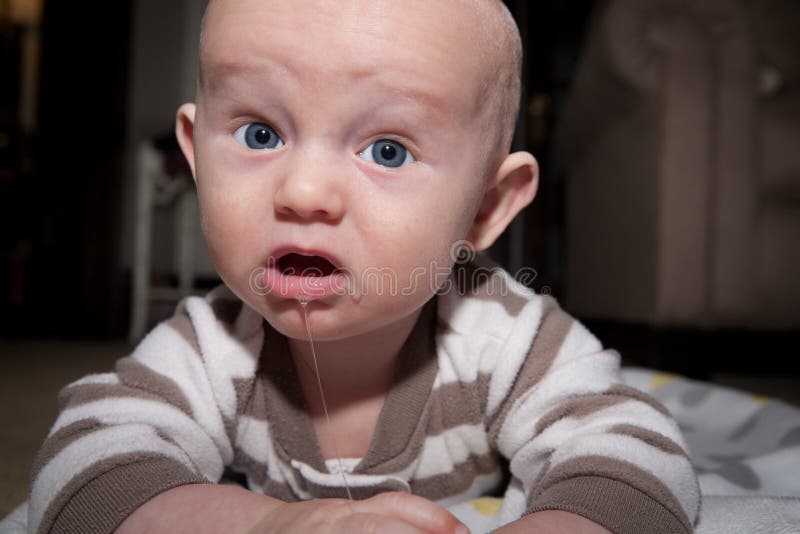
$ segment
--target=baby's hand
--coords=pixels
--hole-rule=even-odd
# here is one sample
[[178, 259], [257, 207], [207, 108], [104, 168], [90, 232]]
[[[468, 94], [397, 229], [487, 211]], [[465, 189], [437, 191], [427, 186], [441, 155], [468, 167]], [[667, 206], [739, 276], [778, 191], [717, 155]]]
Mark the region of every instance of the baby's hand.
[[324, 533], [379, 533], [416, 534], [420, 533], [443, 534], [468, 534], [469, 530], [451, 514], [436, 504], [426, 499], [406, 493], [392, 492], [380, 494], [364, 501], [351, 501], [340, 499], [323, 499], [291, 503], [283, 503], [277, 506], [255, 526], [251, 532], [255, 534], [279, 532], [304, 534], [309, 532]]

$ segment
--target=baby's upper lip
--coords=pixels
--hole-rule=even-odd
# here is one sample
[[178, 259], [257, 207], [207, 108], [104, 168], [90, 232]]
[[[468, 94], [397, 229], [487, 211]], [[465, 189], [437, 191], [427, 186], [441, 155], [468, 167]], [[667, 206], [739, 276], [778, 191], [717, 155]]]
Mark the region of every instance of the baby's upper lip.
[[343, 266], [342, 262], [333, 254], [322, 249], [300, 247], [292, 245], [286, 245], [276, 248], [268, 257], [268, 262], [271, 264], [276, 265], [281, 258], [291, 253], [307, 256], [318, 256], [323, 258], [332, 264], [337, 269], [341, 269]]

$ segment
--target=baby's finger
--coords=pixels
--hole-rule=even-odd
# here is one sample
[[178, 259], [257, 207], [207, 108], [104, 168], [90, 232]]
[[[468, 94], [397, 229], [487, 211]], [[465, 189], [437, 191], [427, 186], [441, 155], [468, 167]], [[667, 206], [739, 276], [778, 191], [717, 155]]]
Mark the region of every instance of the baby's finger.
[[358, 503], [368, 513], [376, 513], [386, 515], [392, 515], [417, 527], [427, 532], [446, 534], [468, 534], [468, 530], [456, 517], [440, 506], [426, 499], [406, 493], [396, 492], [387, 492]]

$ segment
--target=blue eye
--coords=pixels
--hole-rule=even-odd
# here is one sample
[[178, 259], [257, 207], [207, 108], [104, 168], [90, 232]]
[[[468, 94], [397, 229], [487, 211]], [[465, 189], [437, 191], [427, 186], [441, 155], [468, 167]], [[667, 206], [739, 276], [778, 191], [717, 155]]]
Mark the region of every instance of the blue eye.
[[359, 155], [365, 159], [383, 166], [396, 168], [413, 162], [414, 158], [406, 148], [398, 142], [387, 139], [381, 139], [372, 144], [362, 151]]
[[239, 127], [234, 133], [234, 137], [239, 143], [252, 149], [260, 150], [267, 149], [275, 149], [283, 146], [283, 142], [274, 129], [267, 125], [262, 123], [254, 122]]

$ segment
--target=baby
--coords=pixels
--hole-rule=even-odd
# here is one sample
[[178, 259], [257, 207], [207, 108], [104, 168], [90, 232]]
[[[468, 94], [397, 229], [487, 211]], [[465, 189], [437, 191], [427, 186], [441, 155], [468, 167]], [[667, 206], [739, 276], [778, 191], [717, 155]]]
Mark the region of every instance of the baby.
[[[197, 101], [178, 110], [176, 133], [196, 180], [207, 247], [224, 284], [204, 298], [190, 297], [110, 373], [88, 376], [62, 392], [62, 410], [36, 461], [30, 504], [30, 527], [38, 531], [335, 532], [458, 532], [466, 529], [445, 507], [487, 494], [504, 497], [495, 521], [502, 532], [690, 532], [699, 508], [698, 487], [677, 428], [657, 402], [619, 383], [617, 354], [606, 350], [549, 298], [533, 294], [483, 258], [463, 258], [455, 252], [486, 249], [537, 192], [537, 165], [530, 153], [508, 153], [519, 101], [521, 46], [513, 19], [499, 0], [213, 0], [207, 10], [201, 42]], [[237, 475], [244, 485], [217, 484]]]

